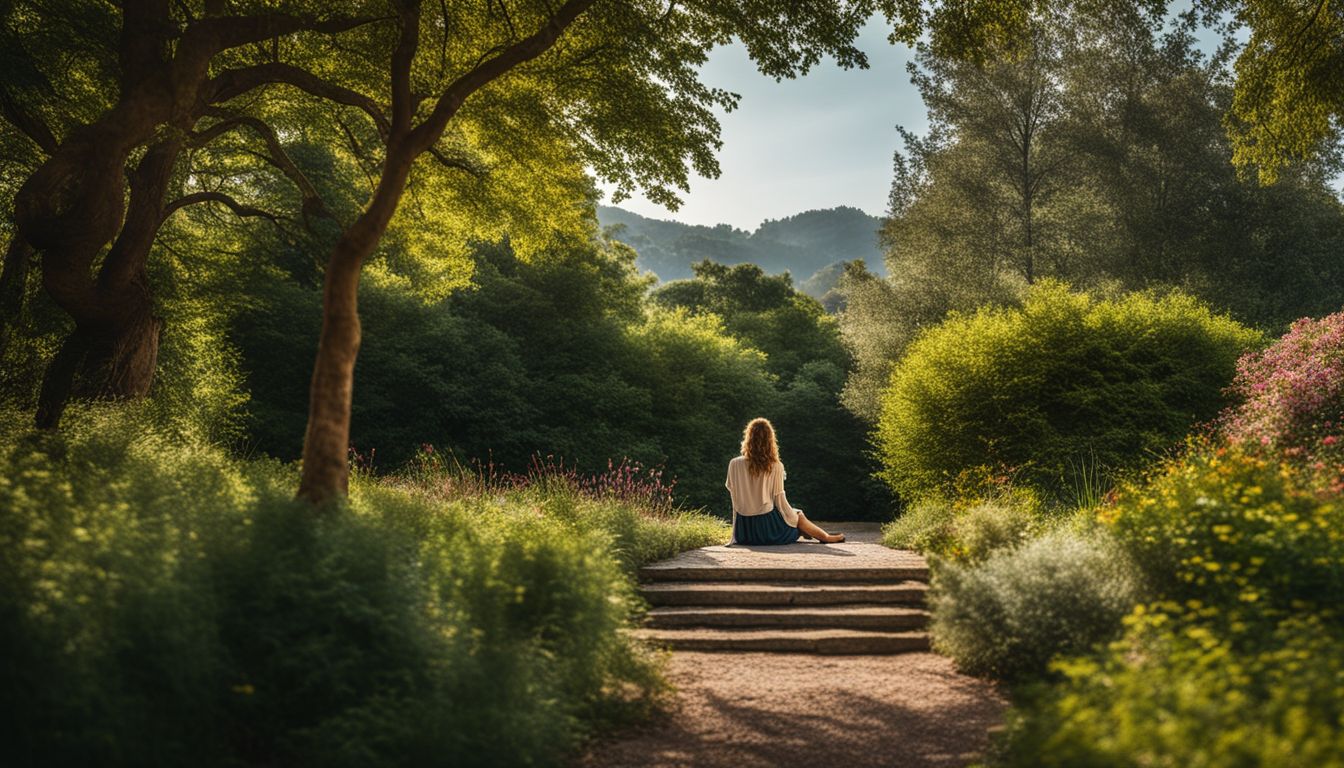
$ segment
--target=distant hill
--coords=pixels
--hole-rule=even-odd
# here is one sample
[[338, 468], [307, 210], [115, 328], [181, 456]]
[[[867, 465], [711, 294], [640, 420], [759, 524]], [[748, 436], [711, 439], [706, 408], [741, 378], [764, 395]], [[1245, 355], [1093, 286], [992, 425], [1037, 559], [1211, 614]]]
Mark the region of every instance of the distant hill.
[[723, 224], [712, 227], [648, 218], [617, 207], [598, 206], [598, 219], [602, 226], [624, 225], [616, 238], [637, 250], [639, 267], [655, 273], [662, 282], [692, 277], [691, 264], [706, 259], [726, 264], [755, 263], [769, 273], [790, 272], [800, 289], [824, 293], [833, 284], [835, 270], [825, 273], [829, 281], [817, 273], [841, 261], [863, 259], [871, 270], [884, 275], [884, 265], [877, 243], [877, 232], [881, 220], [856, 208], [848, 207], [808, 211], [778, 220], [767, 220], [753, 233]]

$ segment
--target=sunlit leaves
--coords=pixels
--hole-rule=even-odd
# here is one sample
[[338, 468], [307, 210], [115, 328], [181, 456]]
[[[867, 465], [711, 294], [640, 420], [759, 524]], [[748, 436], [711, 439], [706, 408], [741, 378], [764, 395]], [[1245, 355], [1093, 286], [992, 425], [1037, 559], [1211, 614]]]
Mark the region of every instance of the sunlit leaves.
[[1282, 2], [1278, 0], [1245, 0], [1236, 6], [1237, 19], [1249, 28], [1250, 35], [1236, 62], [1236, 92], [1229, 126], [1234, 148], [1234, 160], [1243, 171], [1256, 173], [1262, 182], [1273, 183], [1286, 165], [1319, 156], [1324, 145], [1337, 142], [1344, 101], [1344, 7], [1331, 2]]

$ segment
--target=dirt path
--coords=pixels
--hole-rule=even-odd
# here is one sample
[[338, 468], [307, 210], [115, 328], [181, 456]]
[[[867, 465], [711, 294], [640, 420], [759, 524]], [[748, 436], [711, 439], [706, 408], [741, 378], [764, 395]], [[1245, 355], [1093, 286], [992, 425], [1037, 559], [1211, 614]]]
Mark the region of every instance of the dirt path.
[[751, 768], [806, 766], [818, 768], [873, 766], [964, 766], [982, 753], [988, 742], [988, 729], [1000, 723], [1005, 700], [990, 684], [955, 673], [948, 659], [929, 653], [874, 656], [824, 656], [763, 653], [710, 653], [680, 652], [674, 653], [668, 675], [679, 691], [673, 711], [657, 723], [597, 744], [576, 763], [586, 768], [617, 767], [662, 768], [676, 766]]
[[[1006, 701], [994, 685], [956, 673], [948, 659], [927, 652], [880, 655], [830, 655], [733, 651], [710, 652], [684, 650], [673, 652], [667, 675], [678, 691], [671, 713], [654, 723], [596, 743], [576, 763], [584, 768], [668, 768], [672, 766], [742, 768], [813, 768], [963, 766], [977, 759], [988, 745], [989, 729], [1001, 723]], [[849, 545], [791, 545], [787, 547], [708, 547], [685, 553], [657, 565], [665, 568], [714, 569], [721, 577], [725, 569], [800, 568], [810, 570], [923, 567], [922, 558], [881, 547], [879, 526], [869, 523], [837, 523], [827, 527], [847, 532]]]

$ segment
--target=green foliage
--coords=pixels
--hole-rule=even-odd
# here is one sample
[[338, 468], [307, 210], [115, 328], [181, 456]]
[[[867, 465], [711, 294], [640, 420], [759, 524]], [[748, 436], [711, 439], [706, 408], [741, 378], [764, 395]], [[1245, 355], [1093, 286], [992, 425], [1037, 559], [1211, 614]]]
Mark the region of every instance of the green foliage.
[[695, 264], [695, 279], [671, 282], [657, 289], [649, 298], [653, 304], [721, 319], [726, 330], [746, 345], [764, 351], [766, 368], [779, 379], [773, 401], [761, 404], [759, 415], [770, 418], [778, 431], [783, 460], [790, 469], [790, 499], [799, 506], [812, 512], [819, 519], [886, 519], [892, 500], [871, 477], [876, 468], [867, 456], [864, 424], [841, 407], [840, 396], [850, 359], [842, 345], [837, 324], [815, 300], [794, 290], [789, 275], [769, 276], [753, 264], [727, 266], [705, 261]]
[[[364, 348], [356, 373], [351, 442], [379, 470], [394, 470], [428, 442], [466, 462], [477, 460], [520, 472], [536, 454], [553, 454], [590, 472], [623, 457], [647, 466], [661, 466], [676, 480], [679, 497], [691, 505], [723, 505], [722, 467], [735, 452], [742, 423], [769, 409], [776, 395], [761, 356], [727, 337], [717, 320], [643, 310], [643, 293], [649, 283], [632, 269], [633, 253], [619, 245], [579, 242], [555, 247], [535, 260], [521, 260], [508, 245], [478, 245], [472, 252], [472, 286], [439, 299], [418, 296], [405, 278], [374, 269], [362, 291]], [[250, 393], [249, 432], [261, 451], [283, 458], [297, 458], [307, 411], [306, 371], [320, 325], [319, 291], [272, 278], [253, 283], [251, 306], [232, 318], [232, 337], [239, 347]]]
[[465, 499], [494, 502], [486, 507], [489, 517], [507, 513], [496, 510], [505, 500], [508, 514], [522, 509], [563, 523], [576, 532], [597, 531], [610, 537], [608, 551], [632, 578], [639, 567], [690, 549], [726, 541], [730, 531], [724, 519], [678, 507], [657, 470], [642, 472], [630, 465], [615, 467], [599, 475], [586, 475], [557, 463], [532, 465], [527, 475], [469, 470], [428, 450], [402, 471], [384, 479], [378, 486], [406, 490], [451, 507]]
[[1004, 679], [1030, 678], [1044, 674], [1048, 662], [1057, 655], [1083, 652], [1119, 633], [1122, 619], [1138, 599], [1137, 576], [1128, 560], [1106, 539], [1058, 531], [1047, 534], [1017, 548], [1000, 549], [977, 566], [945, 564], [937, 570], [931, 592], [932, 621], [931, 630], [935, 649], [952, 657], [961, 671]]
[[[841, 325], [857, 366], [845, 393], [848, 408], [875, 424], [888, 371], [919, 332], [953, 312], [972, 312], [985, 304], [1016, 305], [1025, 282], [1050, 277], [1088, 288], [1173, 286], [1248, 324], [1273, 329], [1299, 317], [1336, 311], [1344, 282], [1335, 257], [1344, 241], [1344, 210], [1332, 185], [1339, 159], [1325, 142], [1310, 150], [1316, 161], [1279, 163], [1279, 184], [1266, 189], [1237, 177], [1225, 124], [1243, 132], [1236, 154], [1272, 154], [1310, 129], [1280, 121], [1297, 107], [1320, 113], [1320, 100], [1307, 99], [1257, 107], [1280, 122], [1247, 121], [1232, 101], [1226, 54], [1202, 55], [1193, 16], [1169, 16], [1154, 4], [1041, 3], [1041, 12], [1000, 19], [994, 11], [944, 15], [948, 6], [934, 4], [931, 39], [921, 51], [914, 80], [929, 107], [930, 130], [923, 137], [904, 132], [905, 147], [894, 157], [894, 178], [882, 238], [889, 280], [858, 276], [844, 281], [847, 302]], [[1271, 98], [1277, 91], [1320, 91], [1265, 48], [1250, 47], [1243, 56], [1276, 61], [1281, 84], [1252, 91], [1239, 63], [1238, 100]], [[969, 49], [937, 42], [954, 17], [952, 39], [985, 34], [994, 43]], [[1228, 3], [1227, 8], [1255, 8], [1259, 18], [1298, 16], [1300, 9], [1269, 11], [1277, 3]], [[1325, 35], [1334, 22], [1311, 25], [1303, 18], [1305, 36]], [[989, 19], [1009, 26], [982, 29]]]
[[1086, 457], [1115, 472], [1134, 467], [1153, 453], [1170, 449], [1191, 426], [1214, 417], [1222, 401], [1222, 389], [1231, 381], [1238, 355], [1260, 339], [1258, 334], [1182, 295], [1129, 294], [1110, 299], [1071, 291], [1057, 283], [1035, 286], [1020, 309], [983, 309], [973, 315], [955, 316], [921, 336], [892, 373], [876, 435], [885, 481], [900, 494], [911, 497], [952, 486], [959, 474], [977, 467], [1009, 468], [1018, 483], [1058, 495], [1070, 487], [1070, 466]]
[[1114, 504], [1099, 509], [1100, 518], [1159, 602], [1137, 606], [1125, 621], [1129, 632], [1105, 652], [1057, 663], [1062, 682], [1026, 695], [999, 750], [997, 764], [1047, 766], [1142, 764], [1223, 767], [1254, 765], [1341, 765], [1344, 743], [1340, 741], [1344, 638], [1340, 597], [1344, 574], [1339, 500], [1332, 467], [1292, 463], [1233, 445], [1199, 441], [1146, 480], [1125, 486]]
[[292, 471], [271, 461], [238, 462], [205, 443], [164, 432], [133, 410], [95, 409], [60, 434], [33, 433], [6, 416], [0, 467], [0, 694], [7, 717], [2, 733], [13, 765], [150, 765], [276, 763], [300, 765], [557, 764], [595, 724], [635, 712], [661, 689], [651, 661], [623, 633], [636, 606], [626, 568], [674, 549], [723, 538], [724, 527], [700, 518], [639, 519], [644, 512], [574, 495], [551, 498], [539, 489], [442, 499], [357, 478], [350, 506], [320, 517], [291, 499]]
[[908, 283], [898, 276], [886, 281], [868, 270], [863, 263], [846, 264], [838, 289], [845, 298], [845, 309], [839, 316], [842, 338], [854, 361], [841, 398], [846, 407], [870, 425], [876, 424], [881, 414], [881, 394], [889, 385], [892, 366], [903, 356], [905, 349], [922, 328], [931, 326], [943, 320], [948, 308], [940, 299], [919, 300], [928, 297], [924, 292], [904, 290]]
[[1004, 502], [987, 501], [971, 506], [960, 514], [956, 522], [954, 535], [958, 545], [956, 554], [961, 560], [972, 563], [983, 561], [996, 552], [1016, 547], [1026, 542], [1041, 525], [1035, 516], [1022, 506]]
[[1008, 495], [953, 503], [934, 497], [927, 497], [909, 506], [893, 521], [883, 527], [883, 543], [889, 547], [914, 550], [924, 554], [966, 563], [980, 562], [996, 551], [1018, 546], [1047, 526], [1030, 501]]
[[1309, 615], [1289, 618], [1275, 629], [1269, 642], [1258, 648], [1244, 648], [1194, 622], [1151, 621], [1165, 614], [1136, 615], [1136, 626], [1104, 656], [1060, 662], [1056, 669], [1067, 678], [1059, 687], [1036, 690], [1021, 711], [1015, 712], [994, 764], [1020, 767], [1070, 766], [1168, 765], [1195, 768], [1233, 768], [1239, 766], [1317, 766], [1335, 768], [1344, 764], [1344, 653], [1344, 637], [1336, 627]]
[[[776, 420], [791, 470], [790, 494], [804, 510], [821, 502], [845, 517], [885, 517], [890, 502], [884, 488], [870, 477], [862, 425], [836, 401], [847, 363], [833, 324], [809, 298], [795, 294], [784, 278], [761, 278], [775, 289], [765, 301], [750, 280], [714, 299], [719, 314], [645, 306], [648, 279], [634, 271], [632, 251], [617, 243], [578, 241], [553, 246], [533, 260], [522, 260], [507, 244], [474, 246], [470, 256], [470, 285], [441, 297], [423, 294], [410, 278], [384, 264], [369, 268], [361, 295], [364, 347], [356, 373], [352, 444], [378, 471], [392, 471], [413, 457], [422, 444], [433, 444], [469, 466], [474, 460], [519, 472], [537, 455], [555, 455], [589, 473], [623, 457], [648, 467], [661, 466], [676, 483], [677, 498], [690, 505], [724, 509], [723, 466], [735, 454], [743, 423], [760, 414]], [[268, 273], [247, 279], [237, 291], [250, 297], [229, 318], [231, 340], [238, 346], [247, 392], [247, 429], [252, 445], [283, 460], [298, 457], [307, 411], [307, 369], [320, 326], [320, 294], [316, 287]], [[789, 368], [786, 380], [772, 374], [775, 355]]]
[[898, 549], [912, 549], [920, 553], [967, 564], [983, 561], [996, 551], [1010, 549], [1049, 529], [1053, 522], [1044, 517], [1035, 497], [1018, 490], [1000, 488], [987, 495], [961, 495], [956, 502], [947, 502], [937, 496], [927, 496], [910, 505], [882, 529], [882, 544]]
[[769, 276], [755, 264], [728, 266], [703, 260], [694, 265], [695, 279], [665, 284], [650, 295], [653, 304], [669, 308], [683, 308], [699, 314], [713, 314], [720, 317], [730, 333], [766, 353], [769, 369], [786, 381], [792, 379], [803, 364], [814, 361], [825, 361], [843, 369], [849, 358], [840, 343], [838, 330], [833, 320], [826, 315], [817, 301], [795, 291], [789, 275]]
[[1339, 121], [1344, 112], [1344, 96], [1335, 82], [1340, 54], [1338, 40], [1344, 25], [1344, 17], [1337, 8], [1310, 4], [1301, 5], [1267, 0], [1209, 0], [1208, 5], [1218, 11], [1231, 11], [1250, 33], [1235, 62], [1236, 82], [1229, 129], [1235, 150], [1234, 160], [1243, 171], [1256, 172], [1262, 182], [1274, 183], [1284, 169], [1305, 158], [1329, 162], [1339, 135]]
[[1173, 461], [1146, 484], [1126, 489], [1119, 502], [1102, 515], [1144, 572], [1148, 581], [1162, 597], [1279, 613], [1344, 609], [1344, 510], [1335, 494], [1323, 494], [1298, 467], [1234, 449], [1201, 447], [1180, 461]]
[[949, 554], [955, 542], [955, 525], [957, 513], [954, 505], [940, 498], [931, 496], [919, 500], [907, 506], [896, 519], [882, 527], [883, 544], [892, 548], [913, 550], [924, 554], [943, 555]]

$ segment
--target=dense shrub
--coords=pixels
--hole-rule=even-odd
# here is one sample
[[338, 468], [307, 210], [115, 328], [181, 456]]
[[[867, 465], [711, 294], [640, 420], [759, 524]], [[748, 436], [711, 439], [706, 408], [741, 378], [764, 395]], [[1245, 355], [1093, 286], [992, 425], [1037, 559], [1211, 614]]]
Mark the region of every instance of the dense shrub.
[[206, 445], [158, 431], [127, 411], [77, 413], [66, 433], [37, 435], [4, 421], [0, 467], [0, 708], [9, 713], [0, 727], [8, 765], [462, 765], [557, 764], [596, 722], [629, 712], [660, 690], [654, 667], [624, 633], [636, 602], [626, 568], [673, 548], [722, 540], [723, 525], [696, 518], [685, 535], [668, 533], [681, 523], [673, 514], [651, 522], [623, 501], [529, 487], [445, 499], [356, 477], [350, 505], [320, 516], [292, 500], [292, 470], [270, 461], [239, 462]]
[[889, 547], [909, 549], [962, 562], [980, 562], [997, 550], [1014, 547], [1028, 540], [1033, 533], [1041, 530], [1045, 524], [1028, 504], [1010, 498], [982, 499], [966, 504], [952, 504], [932, 497], [916, 503], [883, 528], [883, 543]]
[[931, 630], [935, 649], [952, 657], [959, 668], [967, 673], [1009, 679], [1021, 679], [1042, 674], [1053, 656], [1082, 652], [1113, 637], [1121, 629], [1121, 620], [1137, 600], [1137, 580], [1128, 561], [1106, 539], [1053, 531], [1016, 549], [1002, 549], [977, 566], [945, 564], [936, 571], [931, 593], [932, 621]]
[[1130, 467], [1179, 441], [1192, 424], [1214, 417], [1223, 401], [1221, 391], [1232, 379], [1237, 358], [1259, 335], [1183, 295], [1128, 294], [1115, 299], [1071, 291], [1057, 283], [1035, 286], [1019, 309], [985, 308], [972, 315], [956, 315], [921, 336], [893, 371], [875, 438], [883, 464], [882, 479], [907, 498], [946, 488], [966, 469], [983, 466], [1010, 468], [1018, 482], [1071, 498], [1088, 462], [1112, 472]]
[[1041, 526], [1037, 518], [1021, 506], [1002, 502], [986, 501], [970, 507], [958, 516], [955, 526], [955, 535], [960, 559], [970, 562], [981, 562], [996, 552], [1018, 546], [1029, 540], [1031, 534]]
[[1116, 505], [1102, 512], [1121, 543], [1141, 567], [1149, 584], [1162, 595], [1179, 600], [1194, 599], [1217, 605], [1255, 606], [1268, 610], [1299, 611], [1305, 606], [1344, 607], [1344, 509], [1337, 498], [1311, 488], [1312, 479], [1291, 466], [1233, 448], [1198, 447], [1182, 460], [1172, 462], [1148, 483], [1124, 491]]
[[1180, 766], [1184, 768], [1239, 768], [1245, 766], [1305, 766], [1333, 768], [1344, 766], [1344, 638], [1337, 629], [1310, 615], [1290, 618], [1277, 628], [1266, 645], [1249, 648], [1197, 623], [1188, 623], [1157, 614], [1158, 621], [1143, 621], [1104, 657], [1071, 660], [1057, 667], [1067, 678], [1059, 687], [1038, 690], [1030, 702], [1012, 718], [996, 764], [1036, 768], [1040, 766]]
[[566, 523], [578, 532], [595, 531], [611, 536], [610, 554], [614, 555], [631, 574], [639, 567], [686, 550], [724, 541], [729, 537], [728, 524], [720, 518], [680, 507], [662, 470], [627, 462], [609, 462], [606, 471], [586, 474], [554, 457], [535, 458], [526, 472], [519, 473], [488, 465], [465, 467], [427, 445], [403, 470], [383, 480], [382, 486], [409, 490], [448, 505], [462, 500], [507, 497], [514, 506], [521, 505]]
[[888, 547], [913, 550], [924, 554], [939, 555], [946, 554], [954, 543], [954, 529], [956, 514], [954, 505], [938, 497], [926, 497], [909, 506], [893, 521], [882, 527], [883, 543]]
[[1240, 361], [1232, 389], [1242, 400], [1223, 417], [1222, 430], [1232, 442], [1250, 449], [1266, 450], [1298, 462], [1322, 461], [1337, 469], [1344, 446], [1339, 444], [1344, 435], [1344, 312], [1317, 320], [1305, 319], [1295, 322], [1289, 332], [1265, 350], [1245, 355]]

